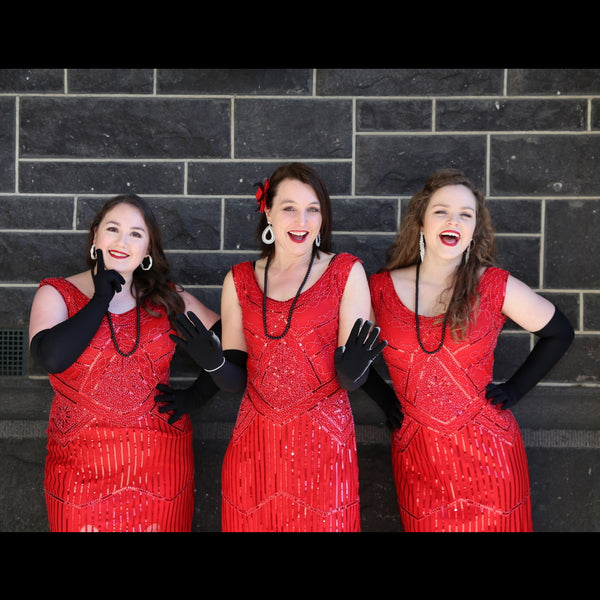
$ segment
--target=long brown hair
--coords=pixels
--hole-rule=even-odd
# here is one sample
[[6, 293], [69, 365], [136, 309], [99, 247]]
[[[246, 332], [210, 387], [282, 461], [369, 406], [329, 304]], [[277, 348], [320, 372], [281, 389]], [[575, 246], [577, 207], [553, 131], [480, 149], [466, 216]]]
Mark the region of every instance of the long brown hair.
[[149, 252], [152, 258], [152, 268], [146, 271], [139, 267], [134, 270], [131, 286], [137, 295], [138, 302], [150, 315], [159, 316], [149, 307], [149, 303], [161, 304], [166, 308], [168, 317], [174, 328], [176, 315], [185, 311], [185, 305], [177, 290], [182, 288], [176, 287], [170, 279], [170, 271], [162, 245], [160, 227], [150, 207], [142, 198], [134, 194], [128, 195], [119, 195], [107, 201], [93, 219], [89, 229], [86, 253], [88, 265], [92, 268], [95, 263], [90, 256], [90, 250], [96, 230], [107, 213], [118, 205], [124, 203], [132, 206], [140, 211], [149, 232]]
[[481, 267], [496, 266], [496, 253], [494, 235], [489, 212], [483, 195], [461, 171], [452, 169], [444, 169], [433, 174], [426, 182], [423, 188], [411, 198], [394, 243], [387, 251], [386, 264], [381, 271], [388, 271], [417, 264], [420, 260], [419, 251], [419, 235], [424, 222], [424, 216], [431, 197], [440, 188], [450, 185], [461, 185], [467, 187], [473, 194], [476, 200], [476, 222], [468, 262], [461, 261], [455, 272], [453, 283], [454, 291], [448, 311], [448, 324], [454, 338], [459, 339], [465, 336], [471, 321], [472, 315], [478, 304], [477, 286]]
[[[322, 221], [320, 230], [321, 242], [318, 250], [328, 253], [332, 251], [332, 212], [331, 201], [326, 186], [314, 169], [302, 163], [290, 163], [279, 167], [269, 178], [269, 188], [267, 194], [266, 207], [271, 208], [275, 196], [279, 185], [283, 180], [288, 179], [296, 180], [308, 185], [313, 189], [319, 201], [321, 209]], [[267, 224], [267, 219], [265, 213], [262, 214], [257, 227], [256, 234], [261, 250], [261, 257], [267, 257], [273, 254], [275, 245], [262, 242], [261, 235]]]

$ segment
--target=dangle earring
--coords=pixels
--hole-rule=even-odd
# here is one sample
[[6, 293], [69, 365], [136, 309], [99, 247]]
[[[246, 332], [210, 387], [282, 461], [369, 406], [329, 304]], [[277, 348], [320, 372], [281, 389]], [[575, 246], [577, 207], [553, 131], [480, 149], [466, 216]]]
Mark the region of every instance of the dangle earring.
[[90, 256], [93, 261], [97, 260], [96, 250], [95, 248], [95, 244], [92, 244], [91, 248], [90, 249]]
[[320, 232], [319, 232], [316, 237], [315, 242], [316, 246], [319, 247], [321, 243], [321, 237]]
[[425, 254], [425, 252], [424, 235], [422, 231], [420, 232], [419, 245], [419, 250], [421, 262], [423, 262]]
[[264, 243], [268, 245], [274, 243], [275, 239], [274, 233], [272, 227], [273, 226], [269, 223], [265, 228], [262, 233], [262, 234], [261, 238], [263, 242]]
[[472, 248], [474, 244], [474, 240], [471, 240], [471, 241], [464, 254], [465, 260], [465, 264], [468, 263], [469, 258], [471, 249]]
[[147, 256], [143, 258], [149, 258], [149, 263], [147, 267], [144, 267], [143, 259], [142, 262], [140, 265], [141, 269], [145, 271], [149, 271], [152, 268], [153, 262], [151, 255], [147, 255]]

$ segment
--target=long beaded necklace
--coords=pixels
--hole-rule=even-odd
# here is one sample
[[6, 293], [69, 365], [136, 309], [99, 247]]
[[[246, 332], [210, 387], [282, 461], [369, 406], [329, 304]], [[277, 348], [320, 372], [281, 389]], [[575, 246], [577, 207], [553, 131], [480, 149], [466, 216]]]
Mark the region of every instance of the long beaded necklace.
[[136, 303], [136, 340], [135, 344], [133, 348], [130, 352], [126, 353], [121, 350], [118, 345], [110, 313], [107, 311], [107, 316], [110, 329], [111, 336], [113, 344], [116, 350], [120, 355], [124, 357], [128, 357], [132, 355], [137, 349], [139, 345], [140, 341], [140, 307], [138, 303]]
[[434, 350], [428, 350], [423, 346], [420, 335], [419, 323], [418, 304], [419, 278], [420, 263], [417, 263], [416, 270], [416, 279], [415, 302], [415, 310], [416, 332], [419, 345], [423, 352], [430, 354], [434, 354], [442, 348], [445, 338], [447, 322], [450, 314], [446, 311], [443, 322], [441, 340], [438, 347]]
[[266, 306], [267, 292], [267, 274], [271, 256], [267, 260], [265, 267], [263, 290], [262, 312], [264, 332], [267, 337], [271, 339], [280, 339], [284, 337], [290, 328], [292, 315], [295, 306], [301, 292], [308, 279], [314, 260], [316, 252], [313, 248], [310, 262], [305, 276], [294, 298], [289, 310], [286, 326], [283, 332], [279, 335], [275, 336], [268, 333], [267, 326]]

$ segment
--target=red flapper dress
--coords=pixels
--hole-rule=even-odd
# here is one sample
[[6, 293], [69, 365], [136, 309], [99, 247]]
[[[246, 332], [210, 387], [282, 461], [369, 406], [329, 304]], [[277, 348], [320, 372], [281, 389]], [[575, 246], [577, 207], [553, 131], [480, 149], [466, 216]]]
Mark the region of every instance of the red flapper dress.
[[[153, 305], [152, 310], [160, 313], [160, 317], [151, 316], [142, 308], [140, 312], [140, 344], [130, 357], [123, 357], [115, 350], [106, 316], [86, 349], [73, 365], [61, 373], [49, 376], [55, 394], [50, 413], [44, 487], [51, 531], [96, 531], [105, 532], [190, 531], [193, 514], [194, 492], [194, 470], [191, 423], [187, 414], [171, 426], [167, 422], [170, 414], [159, 414], [155, 400], [157, 383], [168, 383], [170, 362], [175, 346], [168, 333], [173, 333], [163, 307]], [[136, 340], [136, 308], [122, 314], [111, 314], [118, 346], [125, 353], [131, 352]], [[64, 278], [44, 279], [40, 285], [51, 285], [59, 291], [67, 304], [69, 318], [78, 312], [90, 299]]]
[[[381, 328], [381, 338], [388, 341], [384, 356], [396, 394], [400, 400], [405, 417], [401, 428], [394, 431], [392, 439], [392, 462], [402, 524], [405, 531], [532, 531], [528, 464], [520, 431], [512, 412], [494, 406], [485, 398], [485, 387], [492, 379], [493, 355], [499, 333], [506, 319], [501, 313], [509, 273], [497, 268], [487, 268], [479, 282], [480, 299], [477, 318], [466, 338], [456, 342], [448, 333], [441, 349], [435, 354], [424, 353], [417, 342], [414, 314], [398, 298], [389, 272], [379, 273], [370, 277], [371, 296], [377, 323]], [[428, 351], [437, 348], [441, 339], [442, 325], [439, 318], [419, 316], [420, 338]]]
[[[243, 323], [248, 351], [248, 373], [247, 386], [222, 467], [222, 530], [227, 531], [268, 531], [327, 532], [360, 530], [358, 471], [354, 422], [347, 393], [337, 383], [333, 357], [337, 345], [340, 302], [349, 273], [357, 258], [345, 253], [335, 255], [325, 272], [315, 284], [301, 293], [293, 312], [290, 330], [282, 339], [269, 339], [264, 332], [262, 310], [263, 294], [257, 283], [251, 261], [233, 266], [233, 278], [243, 314]], [[280, 302], [267, 298], [267, 325], [269, 334], [275, 336], [284, 331], [292, 299]]]

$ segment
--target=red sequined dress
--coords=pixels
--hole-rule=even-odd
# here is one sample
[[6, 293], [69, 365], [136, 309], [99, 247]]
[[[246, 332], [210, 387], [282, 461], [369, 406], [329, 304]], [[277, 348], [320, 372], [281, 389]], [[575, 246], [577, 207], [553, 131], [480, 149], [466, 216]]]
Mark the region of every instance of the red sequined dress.
[[[401, 519], [404, 531], [528, 531], [532, 530], [528, 465], [520, 431], [512, 412], [493, 406], [485, 397], [485, 387], [492, 379], [493, 355], [499, 333], [506, 319], [501, 313], [509, 273], [497, 268], [487, 268], [479, 281], [480, 302], [478, 315], [467, 339], [456, 342], [447, 334], [442, 348], [434, 355], [422, 352], [417, 340], [414, 314], [398, 298], [389, 272], [374, 274], [370, 279], [372, 301], [381, 338], [388, 341], [384, 356], [396, 394], [400, 400], [405, 417], [401, 428], [394, 431], [392, 439], [392, 460]], [[443, 326], [435, 317], [419, 316], [421, 341], [427, 350], [438, 348]]]
[[[140, 312], [140, 343], [136, 351], [126, 358], [116, 352], [106, 315], [86, 349], [73, 365], [63, 372], [48, 377], [55, 393], [50, 413], [44, 487], [51, 531], [98, 531], [103, 532], [190, 531], [193, 514], [194, 492], [194, 471], [191, 424], [187, 414], [171, 426], [167, 421], [170, 415], [158, 413], [155, 401], [157, 383], [168, 383], [170, 362], [175, 346], [168, 334], [173, 333], [163, 307], [152, 306], [153, 310], [162, 314], [159, 318], [149, 315], [143, 308]], [[111, 314], [118, 345], [125, 354], [132, 350], [136, 340], [136, 308], [122, 314]], [[69, 318], [77, 312], [90, 300], [65, 278], [44, 279], [40, 285], [51, 285], [59, 291], [67, 304]]]
[[[333, 359], [338, 337], [338, 321], [340, 302], [349, 273], [357, 258], [345, 253], [335, 255], [324, 273], [316, 283], [301, 293], [294, 310], [290, 329], [282, 339], [269, 339], [264, 332], [262, 310], [263, 294], [257, 283], [252, 262], [241, 263], [233, 267], [233, 278], [243, 313], [243, 323], [248, 351], [248, 375], [247, 386], [222, 467], [222, 530], [227, 531], [293, 531], [306, 532], [360, 531], [360, 522], [356, 441], [353, 417], [347, 393], [338, 385]], [[270, 335], [279, 335], [285, 328], [292, 299], [280, 302], [267, 298], [267, 326]]]

